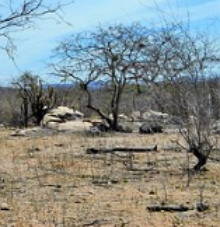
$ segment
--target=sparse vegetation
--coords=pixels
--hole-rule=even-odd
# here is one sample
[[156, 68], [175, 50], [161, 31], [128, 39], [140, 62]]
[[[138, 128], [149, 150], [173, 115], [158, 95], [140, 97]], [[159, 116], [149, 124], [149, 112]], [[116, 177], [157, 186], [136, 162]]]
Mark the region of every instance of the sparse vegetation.
[[36, 125], [40, 125], [41, 122], [45, 114], [56, 105], [57, 97], [57, 96], [53, 88], [49, 86], [43, 84], [43, 83], [42, 79], [38, 76], [33, 75], [30, 73], [26, 72], [16, 81], [12, 83], [18, 91], [18, 98], [22, 99], [21, 104], [21, 117], [24, 127], [27, 127], [30, 119], [35, 119], [33, 120]]
[[[62, 41], [55, 50], [54, 61], [51, 65], [54, 74], [67, 83], [47, 85], [40, 77], [28, 72], [24, 73], [9, 88], [0, 88], [0, 226], [31, 226], [144, 226], [219, 226], [220, 210], [220, 200], [217, 196], [220, 192], [220, 134], [220, 84], [218, 66], [220, 58], [215, 42], [206, 36], [190, 31], [188, 27], [178, 23], [152, 28], [137, 23], [128, 25], [123, 24], [106, 27], [100, 27], [92, 31], [74, 34]], [[14, 45], [11, 34], [15, 29], [24, 30], [32, 26], [35, 20], [61, 9], [63, 3], [50, 6], [43, 0], [33, 0], [21, 1], [17, 4], [13, 1], [5, 0], [5, 4], [0, 4], [0, 50], [6, 51], [11, 60], [15, 60], [13, 55]]]
[[[213, 193], [217, 195], [219, 191], [219, 162], [209, 162], [208, 167], [209, 171], [196, 175], [188, 188], [186, 186], [187, 177], [184, 171], [184, 167], [186, 163], [185, 154], [169, 150], [162, 150], [163, 145], [171, 145], [170, 141], [177, 139], [179, 135], [145, 135], [141, 136], [137, 134], [130, 136], [122, 134], [94, 138], [75, 134], [58, 135], [35, 138], [19, 138], [11, 140], [9, 131], [2, 130], [0, 139], [1, 153], [0, 161], [2, 170], [0, 175], [2, 180], [0, 191], [1, 195], [1, 205], [5, 202], [9, 210], [0, 210], [1, 218], [1, 224], [9, 223], [26, 226], [31, 225], [61, 225], [65, 226], [78, 225], [85, 225], [91, 223], [105, 223], [109, 225], [148, 226], [165, 224], [171, 226], [178, 223], [184, 226], [198, 226], [204, 224], [208, 226], [218, 226], [219, 214], [219, 203], [217, 197], [213, 197]], [[133, 159], [133, 170], [129, 169], [130, 156], [121, 153], [89, 155], [85, 153], [88, 147], [112, 147], [112, 145], [122, 147], [126, 144], [130, 147], [136, 147], [137, 143], [141, 147], [158, 144], [158, 151], [149, 153], [135, 153]], [[154, 204], [175, 205], [182, 205], [194, 209], [182, 213], [174, 212], [161, 212], [150, 213], [146, 207]], [[196, 204], [200, 202], [202, 192], [202, 203], [209, 206], [208, 210], [201, 212], [196, 210]], [[189, 160], [192, 165], [197, 161], [193, 158]], [[206, 186], [201, 193], [201, 184]], [[10, 147], [10, 155], [7, 153]]]

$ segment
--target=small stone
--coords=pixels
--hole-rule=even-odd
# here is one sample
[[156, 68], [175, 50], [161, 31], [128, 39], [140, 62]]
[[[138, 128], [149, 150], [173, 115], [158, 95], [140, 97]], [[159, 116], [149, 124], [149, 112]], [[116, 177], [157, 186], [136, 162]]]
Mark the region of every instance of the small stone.
[[10, 135], [12, 136], [17, 137], [21, 137], [20, 136], [22, 137], [27, 135], [26, 134], [24, 130], [17, 130]]
[[83, 202], [79, 200], [75, 200], [77, 201], [75, 201], [73, 202], [78, 204]]
[[150, 195], [155, 195], [155, 192], [154, 191], [150, 191], [149, 194]]
[[7, 203], [1, 203], [0, 209], [6, 211], [10, 210], [10, 209]]

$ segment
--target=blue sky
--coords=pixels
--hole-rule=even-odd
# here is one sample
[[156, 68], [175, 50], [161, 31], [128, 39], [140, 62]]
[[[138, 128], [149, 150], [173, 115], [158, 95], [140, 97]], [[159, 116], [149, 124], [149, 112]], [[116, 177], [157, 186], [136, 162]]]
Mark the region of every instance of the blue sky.
[[[56, 21], [51, 18], [47, 20], [41, 20], [37, 21], [35, 28], [26, 31], [13, 34], [14, 41], [17, 47], [15, 55], [16, 67], [4, 52], [0, 51], [0, 85], [8, 85], [15, 78], [25, 71], [31, 71], [42, 76], [45, 80], [53, 82], [58, 82], [58, 78], [53, 78], [48, 75], [49, 70], [46, 64], [50, 62], [51, 50], [65, 37], [72, 33], [86, 30], [90, 30], [99, 25], [105, 26], [114, 23], [130, 23], [138, 21], [148, 26], [158, 26], [162, 18], [166, 17], [173, 21], [187, 21], [188, 17], [193, 28], [210, 34], [219, 38], [220, 34], [220, 0], [75, 0], [75, 3], [63, 9], [62, 14], [71, 25]], [[52, 2], [54, 0], [48, 0]], [[0, 12], [1, 15], [1, 7]]]

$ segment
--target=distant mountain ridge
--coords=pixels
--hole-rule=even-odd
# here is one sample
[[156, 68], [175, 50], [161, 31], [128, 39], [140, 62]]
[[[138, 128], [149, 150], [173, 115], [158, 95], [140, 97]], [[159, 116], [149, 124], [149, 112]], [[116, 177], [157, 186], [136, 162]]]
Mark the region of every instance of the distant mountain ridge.
[[[46, 84], [45, 87], [51, 87], [55, 88], [68, 89], [73, 88], [78, 84], [74, 82], [72, 83], [55, 83], [49, 84], [51, 83]], [[94, 81], [90, 83], [89, 88], [92, 89], [99, 89], [105, 86], [106, 83], [104, 81], [100, 80], [98, 81]]]

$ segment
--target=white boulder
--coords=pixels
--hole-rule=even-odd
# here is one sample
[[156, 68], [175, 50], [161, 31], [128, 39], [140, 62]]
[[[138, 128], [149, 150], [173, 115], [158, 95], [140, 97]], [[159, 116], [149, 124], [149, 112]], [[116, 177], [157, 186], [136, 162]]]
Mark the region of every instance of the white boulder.
[[42, 121], [42, 126], [45, 127], [49, 127], [49, 129], [51, 124], [53, 128], [59, 124], [62, 123], [69, 121], [74, 121], [72, 120], [80, 121], [84, 118], [84, 114], [78, 111], [74, 111], [73, 109], [63, 106], [59, 106], [59, 107], [53, 109], [48, 112], [44, 117]]

